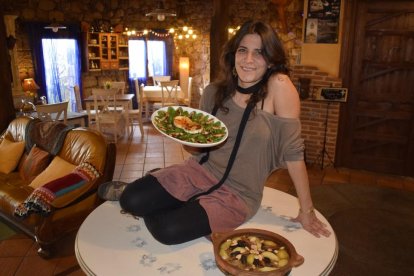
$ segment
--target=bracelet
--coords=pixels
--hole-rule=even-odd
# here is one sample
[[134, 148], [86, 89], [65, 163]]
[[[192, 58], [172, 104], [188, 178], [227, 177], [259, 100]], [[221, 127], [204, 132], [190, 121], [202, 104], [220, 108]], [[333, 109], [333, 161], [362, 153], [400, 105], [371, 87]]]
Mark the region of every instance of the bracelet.
[[299, 210], [301, 213], [308, 214], [313, 213], [315, 209], [314, 208], [312, 205], [308, 210], [305, 211], [300, 208]]

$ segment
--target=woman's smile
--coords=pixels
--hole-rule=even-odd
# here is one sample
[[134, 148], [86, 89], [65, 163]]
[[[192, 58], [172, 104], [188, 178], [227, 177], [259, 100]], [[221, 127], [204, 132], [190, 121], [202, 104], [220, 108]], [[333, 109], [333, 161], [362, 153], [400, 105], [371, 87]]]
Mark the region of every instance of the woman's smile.
[[238, 85], [242, 87], [249, 87], [255, 84], [260, 81], [263, 77], [267, 69], [267, 63], [265, 59], [262, 54], [262, 42], [260, 36], [257, 34], [248, 34], [241, 40], [240, 45], [236, 51], [235, 60], [235, 66], [238, 76]]

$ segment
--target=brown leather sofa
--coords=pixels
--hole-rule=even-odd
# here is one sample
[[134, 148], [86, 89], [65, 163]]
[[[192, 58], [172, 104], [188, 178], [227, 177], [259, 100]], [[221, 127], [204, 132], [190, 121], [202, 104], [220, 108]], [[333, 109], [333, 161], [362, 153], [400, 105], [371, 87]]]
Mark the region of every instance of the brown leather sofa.
[[[79, 165], [86, 160], [96, 168], [101, 173], [99, 177], [91, 181], [77, 192], [71, 192], [71, 198], [65, 198], [65, 203], [53, 208], [48, 215], [44, 215], [36, 213], [32, 213], [25, 217], [19, 217], [15, 215], [16, 207], [27, 199], [33, 193], [34, 188], [30, 187], [28, 182], [23, 180], [20, 175], [18, 169], [8, 174], [0, 173], [0, 218], [9, 225], [22, 231], [35, 239], [39, 246], [38, 254], [45, 258], [50, 257], [53, 253], [55, 243], [67, 234], [76, 230], [92, 210], [102, 203], [96, 192], [99, 185], [105, 182], [112, 180], [115, 164], [116, 150], [115, 144], [106, 142], [104, 138], [100, 133], [90, 129], [84, 128], [75, 128], [67, 131], [64, 137], [63, 142], [57, 156], [75, 165]], [[19, 117], [12, 121], [5, 132], [1, 135], [0, 142], [7, 135], [12, 136], [15, 141], [26, 141], [28, 126], [29, 122], [35, 119], [28, 117]], [[51, 159], [57, 157], [53, 155]]]

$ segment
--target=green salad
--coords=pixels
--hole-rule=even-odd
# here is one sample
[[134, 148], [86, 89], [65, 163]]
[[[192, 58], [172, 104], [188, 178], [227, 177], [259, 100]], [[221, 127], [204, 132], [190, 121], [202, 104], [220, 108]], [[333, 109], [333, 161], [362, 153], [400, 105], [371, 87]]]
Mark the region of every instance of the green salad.
[[204, 144], [220, 142], [226, 134], [226, 129], [220, 121], [214, 121], [213, 117], [196, 111], [188, 111], [180, 107], [176, 108], [172, 107], [168, 107], [166, 111], [163, 110], [159, 110], [153, 119], [153, 123], [159, 130], [172, 137], [186, 142]]

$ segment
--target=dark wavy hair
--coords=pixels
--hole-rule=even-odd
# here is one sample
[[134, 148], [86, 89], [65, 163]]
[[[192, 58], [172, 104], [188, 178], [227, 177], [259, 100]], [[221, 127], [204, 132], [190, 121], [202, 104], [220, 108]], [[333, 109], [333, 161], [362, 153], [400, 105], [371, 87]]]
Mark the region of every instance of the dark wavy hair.
[[272, 74], [277, 73], [289, 74], [288, 63], [287, 58], [283, 44], [278, 36], [271, 26], [260, 21], [248, 20], [250, 21], [245, 22], [236, 33], [224, 46], [220, 60], [221, 71], [216, 82], [218, 86], [218, 93], [216, 93], [215, 104], [221, 109], [227, 112], [229, 110], [223, 106], [224, 101], [228, 98], [234, 95], [237, 84], [237, 78], [233, 74], [233, 69], [235, 66], [235, 55], [241, 41], [246, 34], [257, 34], [261, 37], [262, 43], [262, 52], [265, 60], [271, 66], [264, 75], [264, 81], [262, 81], [262, 86], [259, 92], [252, 94], [248, 104], [252, 104], [254, 105], [265, 98], [267, 94], [267, 80]]

